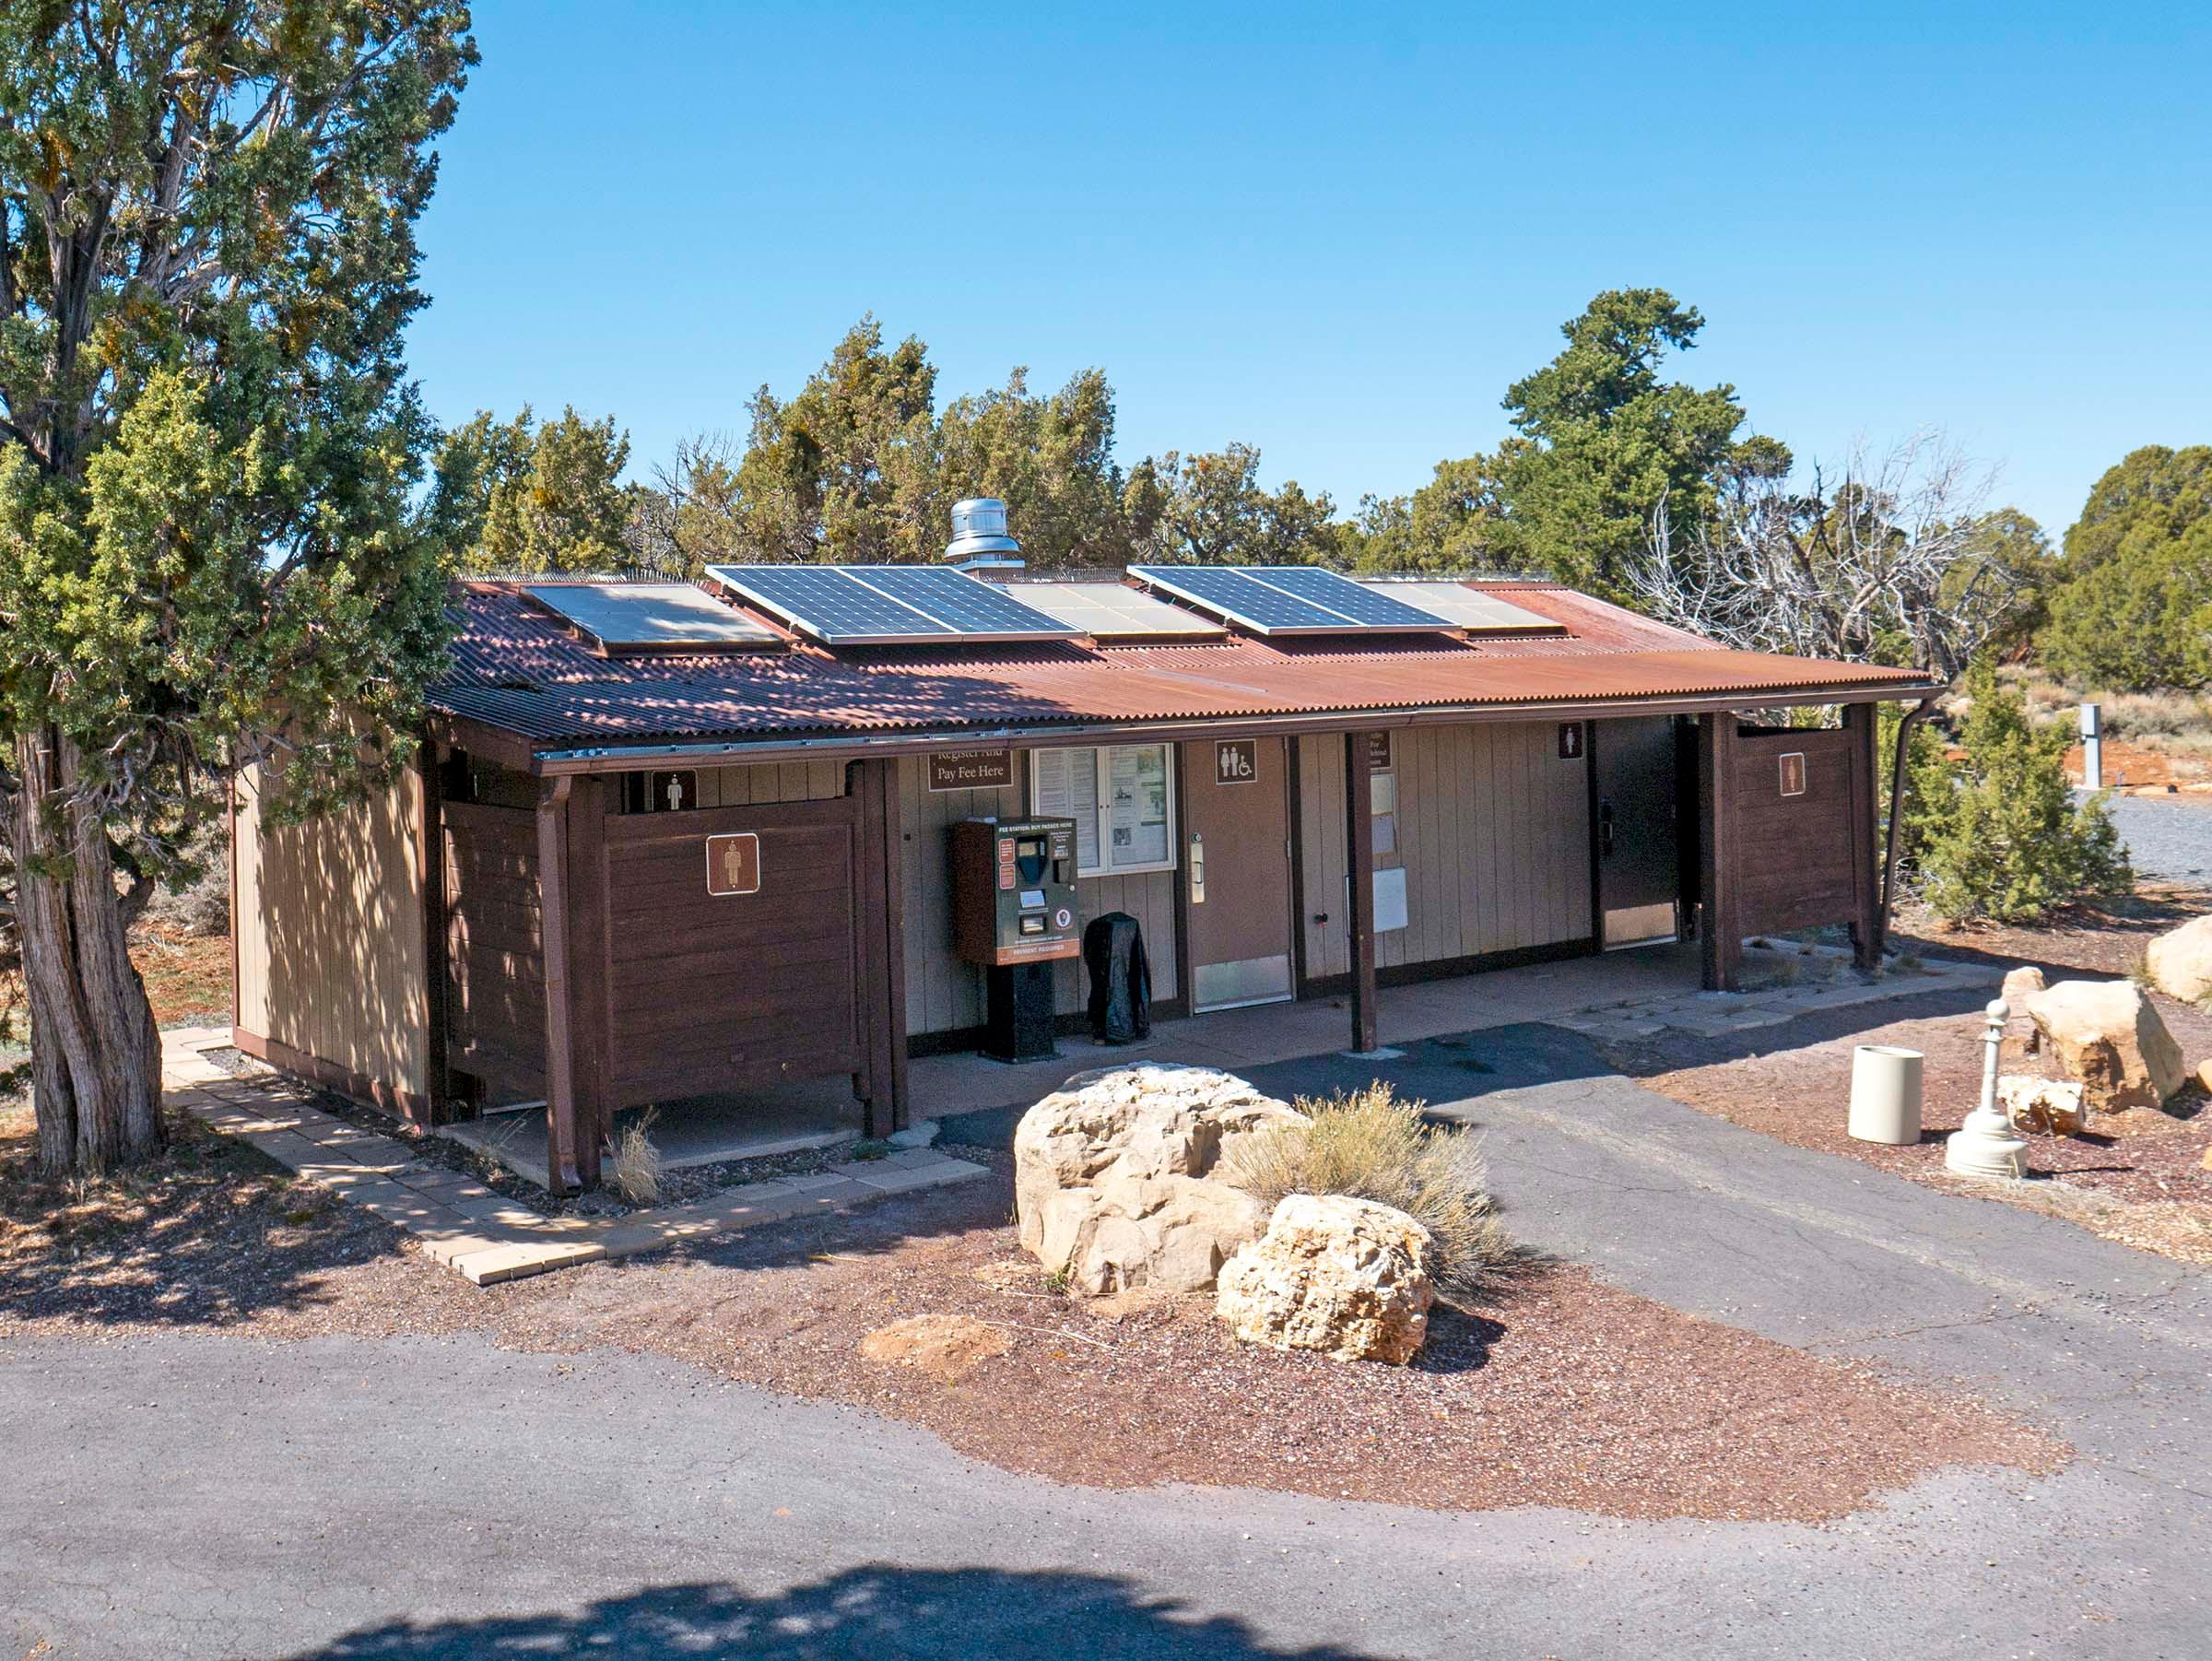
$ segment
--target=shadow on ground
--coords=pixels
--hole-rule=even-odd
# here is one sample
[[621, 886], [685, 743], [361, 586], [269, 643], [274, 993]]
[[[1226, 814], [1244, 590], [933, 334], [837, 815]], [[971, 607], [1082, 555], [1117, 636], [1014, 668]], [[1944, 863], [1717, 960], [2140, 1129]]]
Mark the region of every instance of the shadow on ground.
[[295, 1661], [395, 1657], [500, 1657], [582, 1655], [785, 1658], [947, 1656], [1083, 1656], [1300, 1657], [1322, 1661], [1356, 1661], [1365, 1653], [1325, 1644], [1286, 1649], [1265, 1643], [1239, 1618], [1195, 1615], [1171, 1600], [1145, 1596], [1131, 1579], [1101, 1574], [971, 1568], [930, 1571], [868, 1565], [780, 1593], [754, 1596], [724, 1583], [681, 1584], [593, 1602], [580, 1610], [428, 1622], [397, 1621], [348, 1633], [322, 1648], [300, 1653]]

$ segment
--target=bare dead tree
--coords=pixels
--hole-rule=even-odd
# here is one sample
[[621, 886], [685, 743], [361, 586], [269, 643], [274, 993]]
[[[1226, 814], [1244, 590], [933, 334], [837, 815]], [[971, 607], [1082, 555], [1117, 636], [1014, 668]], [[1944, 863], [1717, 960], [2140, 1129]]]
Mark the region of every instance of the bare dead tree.
[[1984, 517], [1994, 476], [1939, 433], [1922, 431], [1877, 454], [1855, 445], [1839, 479], [1815, 466], [1809, 489], [1777, 478], [1742, 478], [1725, 490], [1712, 517], [1683, 548], [1676, 547], [1665, 499], [1655, 508], [1646, 554], [1628, 573], [1632, 591], [1654, 617], [1739, 649], [1853, 661], [1899, 661], [1953, 679], [2026, 601], [2029, 577], [1991, 554]]
[[708, 561], [733, 555], [738, 497], [736, 475], [743, 448], [725, 433], [707, 432], [680, 440], [671, 459], [654, 465], [652, 483], [638, 492], [628, 536], [639, 568], [654, 575], [680, 579], [694, 577]]

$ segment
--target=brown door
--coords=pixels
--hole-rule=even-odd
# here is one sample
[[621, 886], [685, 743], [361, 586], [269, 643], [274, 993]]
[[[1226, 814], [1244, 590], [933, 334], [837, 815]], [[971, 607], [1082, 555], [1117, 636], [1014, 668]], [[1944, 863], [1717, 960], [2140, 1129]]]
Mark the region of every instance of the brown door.
[[1182, 819], [1193, 1008], [1200, 1011], [1285, 1000], [1293, 995], [1291, 959], [1292, 907], [1288, 839], [1289, 805], [1286, 745], [1281, 738], [1254, 737], [1191, 745], [1185, 760], [1186, 793]]
[[1595, 723], [1594, 751], [1598, 798], [1599, 879], [1605, 948], [1675, 939], [1679, 893], [1674, 729], [1670, 717], [1610, 719]]

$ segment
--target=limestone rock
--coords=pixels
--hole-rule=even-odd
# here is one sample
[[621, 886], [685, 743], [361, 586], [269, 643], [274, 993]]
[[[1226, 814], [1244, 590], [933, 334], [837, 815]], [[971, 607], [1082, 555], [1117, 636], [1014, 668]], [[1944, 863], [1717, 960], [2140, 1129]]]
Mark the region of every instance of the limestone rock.
[[913, 1367], [948, 1384], [956, 1383], [987, 1360], [1008, 1352], [1010, 1342], [1001, 1330], [968, 1316], [951, 1313], [927, 1313], [902, 1320], [866, 1334], [860, 1344], [862, 1356], [877, 1362]]
[[2212, 1095], [2212, 1058], [2208, 1058], [2198, 1065], [2194, 1077], [2199, 1086], [2208, 1095]]
[[2083, 1084], [2086, 1106], [2094, 1111], [2117, 1112], [2137, 1107], [2158, 1107], [2183, 1088], [2186, 1076], [2183, 1054], [2154, 1006], [2134, 982], [2064, 981], [2029, 998], [2030, 1011], [2062, 1068]]
[[2041, 970], [2032, 966], [2023, 966], [2007, 972], [2004, 979], [1999, 995], [2007, 1005], [2010, 1012], [2005, 1034], [2006, 1043], [2027, 1054], [2036, 1054], [2040, 1049], [2040, 1034], [2027, 1007], [2030, 997], [2047, 989], [2047, 981]]
[[2077, 1135], [2086, 1127], [2088, 1113], [2083, 1102], [2084, 1088], [2080, 1083], [2056, 1081], [2030, 1076], [2002, 1076], [1997, 1082], [1999, 1106], [2016, 1131], [2035, 1135]]
[[1071, 1286], [1093, 1296], [1143, 1287], [1163, 1292], [1210, 1289], [1223, 1260], [1258, 1234], [1266, 1219], [1255, 1199], [1209, 1174], [1241, 1139], [1306, 1124], [1304, 1116], [1231, 1075], [1212, 1068], [1149, 1063], [1079, 1074], [1028, 1111], [1015, 1133], [1016, 1203], [1020, 1243], [1052, 1271], [1067, 1273]]
[[2196, 1004], [2212, 997], [2212, 914], [2204, 915], [2155, 938], [2146, 952], [2146, 970], [2157, 989], [2184, 1003]]
[[1413, 1358], [1424, 1341], [1434, 1293], [1430, 1270], [1431, 1239], [1420, 1223], [1404, 1212], [1359, 1198], [1292, 1195], [1278, 1202], [1263, 1237], [1237, 1253], [1220, 1273], [1216, 1311], [1240, 1339], [1284, 1349], [1305, 1349], [1345, 1360], [1375, 1360], [1400, 1365]]

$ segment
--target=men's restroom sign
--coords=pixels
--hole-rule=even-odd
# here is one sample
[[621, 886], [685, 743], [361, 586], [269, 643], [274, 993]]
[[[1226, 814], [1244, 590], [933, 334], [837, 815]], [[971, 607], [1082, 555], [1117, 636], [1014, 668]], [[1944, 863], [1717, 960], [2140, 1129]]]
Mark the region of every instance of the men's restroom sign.
[[1220, 784], [1239, 784], [1255, 782], [1258, 777], [1256, 739], [1243, 739], [1217, 742], [1217, 783]]
[[706, 838], [708, 891], [712, 897], [757, 894], [760, 887], [760, 863], [758, 833], [714, 834]]

